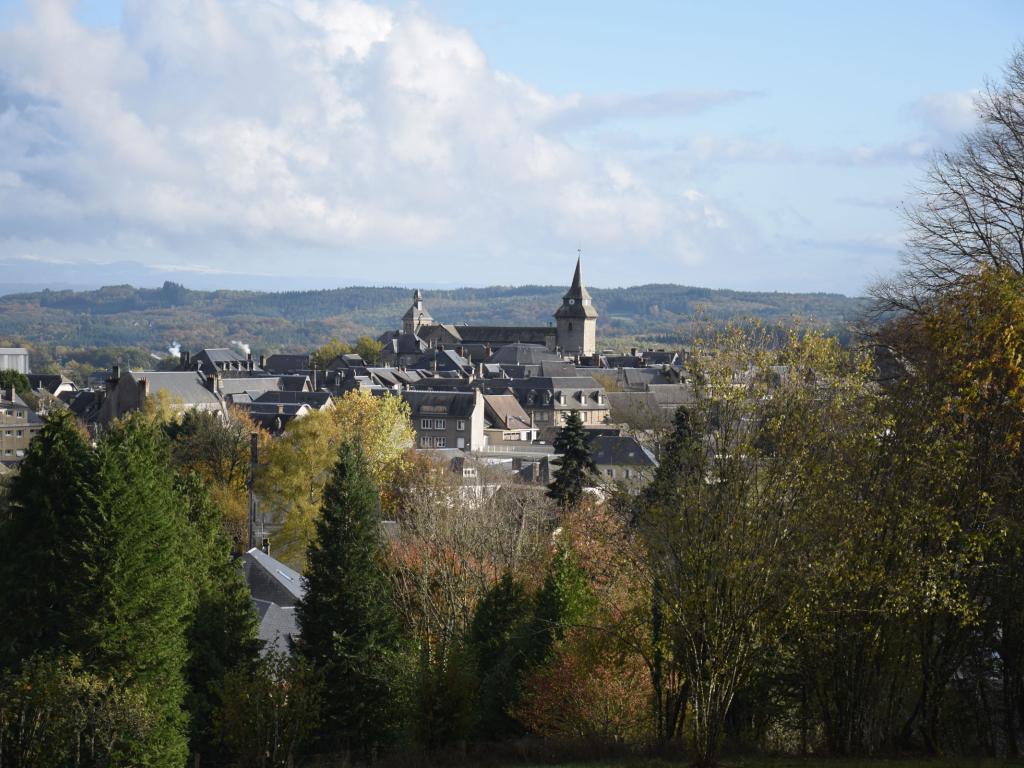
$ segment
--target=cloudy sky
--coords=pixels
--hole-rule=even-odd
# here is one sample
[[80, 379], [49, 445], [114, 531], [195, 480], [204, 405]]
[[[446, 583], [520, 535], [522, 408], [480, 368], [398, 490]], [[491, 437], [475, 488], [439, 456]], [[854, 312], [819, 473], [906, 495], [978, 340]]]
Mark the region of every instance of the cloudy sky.
[[743, 289], [822, 290], [854, 294], [895, 267], [901, 240], [900, 210], [929, 158], [972, 127], [972, 94], [999, 73], [1024, 28], [1024, 4], [1015, 0], [660, 2], [433, 0], [402, 2], [320, 0], [0, 0], [0, 271], [10, 283], [158, 282], [167, 277], [197, 286], [322, 287], [374, 284], [423, 285], [559, 284], [568, 280], [577, 248], [582, 248], [587, 281], [598, 287], [663, 282]]

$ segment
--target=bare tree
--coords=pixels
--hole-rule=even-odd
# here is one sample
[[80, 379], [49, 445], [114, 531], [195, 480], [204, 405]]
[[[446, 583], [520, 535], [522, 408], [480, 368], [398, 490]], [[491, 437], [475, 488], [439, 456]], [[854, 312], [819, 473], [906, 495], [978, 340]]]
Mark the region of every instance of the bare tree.
[[985, 268], [1007, 269], [1024, 274], [1024, 49], [1018, 49], [1007, 64], [1002, 82], [989, 84], [975, 102], [980, 125], [962, 138], [957, 150], [940, 153], [934, 158], [917, 195], [918, 201], [903, 208], [909, 229], [901, 273], [893, 280], [881, 282], [872, 289], [878, 311], [919, 312], [933, 297], [955, 287], [966, 276]]

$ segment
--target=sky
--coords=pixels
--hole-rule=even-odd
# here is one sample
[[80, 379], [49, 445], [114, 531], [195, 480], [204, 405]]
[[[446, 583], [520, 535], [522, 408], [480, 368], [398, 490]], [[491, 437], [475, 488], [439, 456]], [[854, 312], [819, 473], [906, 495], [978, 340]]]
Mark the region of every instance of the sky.
[[579, 251], [587, 284], [600, 287], [668, 283], [748, 290], [825, 291], [854, 295], [897, 269], [904, 228], [899, 206], [911, 200], [933, 154], [953, 148], [974, 125], [973, 96], [1000, 73], [1024, 31], [1024, 4], [1016, 0], [836, 1], [677, 0], [664, 2], [425, 0], [0, 0], [0, 274], [0, 292], [15, 285], [157, 284], [168, 278], [196, 287], [325, 288], [342, 285], [469, 286], [568, 283]]

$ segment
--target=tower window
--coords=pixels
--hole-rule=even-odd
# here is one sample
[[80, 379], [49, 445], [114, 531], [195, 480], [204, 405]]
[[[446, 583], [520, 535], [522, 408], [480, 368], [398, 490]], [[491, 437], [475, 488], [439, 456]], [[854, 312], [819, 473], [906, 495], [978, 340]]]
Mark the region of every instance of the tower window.
[[570, 333], [573, 329], [573, 325], [571, 321], [568, 324], [568, 330]]

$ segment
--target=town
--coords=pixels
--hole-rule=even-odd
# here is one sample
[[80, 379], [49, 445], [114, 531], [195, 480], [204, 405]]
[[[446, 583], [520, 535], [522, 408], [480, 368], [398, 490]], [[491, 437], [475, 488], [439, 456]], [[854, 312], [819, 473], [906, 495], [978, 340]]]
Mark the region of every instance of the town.
[[887, 3], [469, 3], [444, 0], [0, 0], [0, 768], [993, 768], [1020, 765], [1024, 749], [1024, 141], [1024, 5], [1003, 0]]

